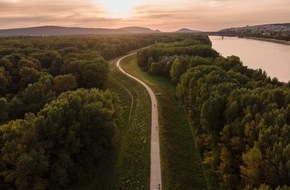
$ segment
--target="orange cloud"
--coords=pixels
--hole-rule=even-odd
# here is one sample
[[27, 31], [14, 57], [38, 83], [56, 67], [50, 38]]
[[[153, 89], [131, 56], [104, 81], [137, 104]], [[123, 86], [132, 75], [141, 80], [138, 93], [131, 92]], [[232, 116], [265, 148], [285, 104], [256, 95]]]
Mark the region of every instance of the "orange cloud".
[[60, 0], [56, 1], [38, 0], [0, 0], [0, 28], [10, 28], [49, 25], [89, 27], [105, 27], [112, 28], [137, 25], [149, 27], [153, 29], [160, 29], [164, 31], [172, 31], [184, 27], [200, 30], [218, 30], [226, 27], [239, 26], [280, 22], [290, 22], [290, 7], [289, 0], [258, 0], [254, 1], [250, 0], [142, 0], [122, 0], [123, 5], [134, 2], [128, 11], [125, 6], [123, 10], [131, 13], [117, 16], [110, 12], [118, 9], [118, 3], [114, 4], [112, 0], [105, 6], [98, 0]]

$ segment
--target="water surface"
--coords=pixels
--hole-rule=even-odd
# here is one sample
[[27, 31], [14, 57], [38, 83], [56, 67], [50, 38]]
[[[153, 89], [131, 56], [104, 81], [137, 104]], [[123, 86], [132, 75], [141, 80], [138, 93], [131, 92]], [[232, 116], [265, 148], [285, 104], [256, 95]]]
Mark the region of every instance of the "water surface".
[[224, 39], [219, 36], [210, 36], [210, 41], [211, 39], [213, 48], [220, 53], [225, 57], [232, 55], [235, 55], [239, 57], [245, 66], [253, 69], [257, 69], [261, 68], [262, 70], [266, 71], [267, 75], [271, 77], [271, 78], [276, 77], [280, 81], [286, 82], [290, 81], [290, 45], [287, 45], [269, 42], [250, 39], [241, 38], [233, 37], [224, 37]]

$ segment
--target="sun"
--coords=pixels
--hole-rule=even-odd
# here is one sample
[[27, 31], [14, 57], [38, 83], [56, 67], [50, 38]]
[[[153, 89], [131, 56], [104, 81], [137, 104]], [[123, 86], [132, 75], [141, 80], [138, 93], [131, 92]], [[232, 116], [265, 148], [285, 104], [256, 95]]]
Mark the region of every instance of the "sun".
[[110, 12], [110, 15], [115, 18], [122, 18], [129, 17], [134, 6], [135, 6], [140, 2], [143, 0], [99, 0], [99, 1], [103, 7], [103, 8], [109, 12]]

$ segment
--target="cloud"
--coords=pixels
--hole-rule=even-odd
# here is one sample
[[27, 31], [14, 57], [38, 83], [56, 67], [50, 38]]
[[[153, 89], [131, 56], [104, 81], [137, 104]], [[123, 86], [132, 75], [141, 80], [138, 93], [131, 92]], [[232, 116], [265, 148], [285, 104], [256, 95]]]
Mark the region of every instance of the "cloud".
[[105, 18], [104, 16], [106, 12], [96, 4], [91, 4], [79, 2], [70, 3], [66, 1], [59, 1], [56, 3], [45, 3], [46, 1], [38, 0], [40, 1], [35, 1], [14, 3], [0, 2], [0, 23], [2, 27], [6, 26], [5, 28], [30, 26], [39, 25], [69, 25], [73, 26], [81, 25], [85, 23], [92, 24], [97, 22], [101, 23], [112, 19]]
[[56, 1], [38, 0], [0, 0], [0, 28], [10, 28], [34, 26], [47, 25], [56, 25], [90, 27], [119, 27], [137, 25], [151, 27], [155, 29], [160, 29], [164, 31], [171, 31], [182, 27], [186, 27], [194, 29], [207, 30], [218, 30], [225, 27], [250, 25], [263, 23], [290, 22], [290, 7], [289, 0], [258, 0], [254, 1], [250, 0], [142, 0], [144, 1], [130, 0], [130, 2], [135, 2], [130, 16], [123, 18], [113, 18], [108, 10], [97, 0], [60, 0]]
[[192, 29], [211, 30], [218, 30], [226, 27], [237, 26], [243, 26], [254, 23], [259, 24], [264, 23], [289, 22], [290, 14], [290, 7], [289, 0], [258, 0], [254, 1], [248, 0], [184, 0], [176, 1], [170, 0], [169, 2], [163, 1], [158, 1], [158, 7], [153, 1], [146, 1], [147, 3], [135, 8], [134, 12], [134, 16], [151, 23], [155, 26], [163, 27], [166, 30], [173, 30], [179, 27], [192, 27]]

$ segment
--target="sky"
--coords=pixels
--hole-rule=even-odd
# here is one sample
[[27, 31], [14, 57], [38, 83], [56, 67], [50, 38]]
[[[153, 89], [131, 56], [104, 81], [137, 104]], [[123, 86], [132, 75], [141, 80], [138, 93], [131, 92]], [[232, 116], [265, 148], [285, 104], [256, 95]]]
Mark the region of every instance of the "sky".
[[290, 0], [0, 0], [0, 29], [29, 27], [38, 26], [57, 26], [78, 27], [101, 28], [117, 28], [129, 26], [139, 26], [148, 27], [155, 30], [158, 29], [166, 32], [175, 31], [181, 28], [187, 28], [195, 30], [210, 31], [216, 31], [224, 28], [246, 26], [271, 23], [290, 23]]

